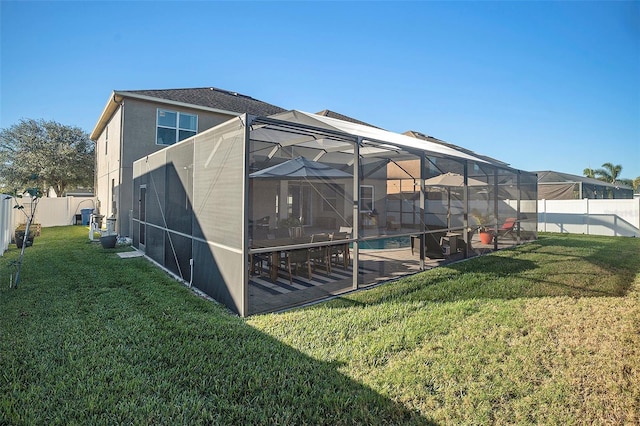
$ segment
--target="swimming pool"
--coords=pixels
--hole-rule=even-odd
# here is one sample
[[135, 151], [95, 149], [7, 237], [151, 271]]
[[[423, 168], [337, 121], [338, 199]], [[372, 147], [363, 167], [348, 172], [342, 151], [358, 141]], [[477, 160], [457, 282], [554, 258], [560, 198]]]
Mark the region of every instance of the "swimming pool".
[[373, 240], [369, 240], [360, 242], [360, 248], [365, 250], [370, 249], [388, 249], [407, 248], [411, 247], [411, 240], [409, 236], [404, 236], [402, 237], [387, 237]]

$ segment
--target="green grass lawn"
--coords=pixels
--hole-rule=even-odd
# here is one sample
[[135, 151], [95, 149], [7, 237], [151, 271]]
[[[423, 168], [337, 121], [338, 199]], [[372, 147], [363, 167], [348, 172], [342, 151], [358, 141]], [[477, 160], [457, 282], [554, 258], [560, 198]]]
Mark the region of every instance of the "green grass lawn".
[[19, 253], [15, 246], [0, 259], [0, 424], [522, 424], [638, 424], [640, 414], [640, 239], [546, 234], [533, 243], [423, 273], [306, 308], [240, 319], [215, 303], [200, 298], [142, 258], [120, 259], [115, 252], [88, 241], [86, 227], [45, 228], [26, 253], [20, 289], [9, 289], [10, 263]]

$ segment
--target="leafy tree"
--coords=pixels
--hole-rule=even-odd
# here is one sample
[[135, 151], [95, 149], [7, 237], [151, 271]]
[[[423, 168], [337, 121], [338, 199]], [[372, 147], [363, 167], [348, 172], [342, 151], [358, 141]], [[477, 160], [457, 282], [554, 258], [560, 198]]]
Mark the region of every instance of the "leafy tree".
[[35, 172], [44, 184], [44, 188], [53, 188], [57, 195], [61, 196], [66, 189], [77, 186], [93, 187], [94, 177], [94, 144], [89, 138], [89, 134], [78, 127], [63, 125], [54, 121], [23, 119], [8, 128], [0, 130], [0, 192], [11, 192], [15, 188], [25, 187]]

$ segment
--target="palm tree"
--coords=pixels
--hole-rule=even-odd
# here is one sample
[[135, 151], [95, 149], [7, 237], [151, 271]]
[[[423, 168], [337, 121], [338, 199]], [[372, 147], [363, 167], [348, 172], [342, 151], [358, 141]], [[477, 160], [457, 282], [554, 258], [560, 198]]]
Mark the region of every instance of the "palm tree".
[[611, 163], [604, 163], [601, 169], [594, 170], [594, 172], [598, 179], [610, 183], [615, 184], [620, 174], [622, 169], [622, 165], [614, 165]]
[[588, 167], [583, 170], [583, 175], [586, 177], [591, 178], [595, 178], [595, 169]]

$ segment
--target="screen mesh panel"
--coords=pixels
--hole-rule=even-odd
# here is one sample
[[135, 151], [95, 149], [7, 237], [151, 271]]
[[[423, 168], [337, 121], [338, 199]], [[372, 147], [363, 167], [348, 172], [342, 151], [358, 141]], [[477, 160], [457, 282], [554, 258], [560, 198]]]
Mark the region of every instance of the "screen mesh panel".
[[192, 199], [193, 175], [194, 171], [193, 166], [193, 140], [189, 140], [184, 143], [173, 146], [166, 153], [166, 217], [167, 227], [181, 233], [190, 234], [192, 229]]
[[191, 280], [190, 265], [190, 260], [192, 257], [192, 242], [190, 237], [186, 237], [172, 232], [167, 232], [165, 235], [165, 251], [164, 255], [165, 263], [164, 262], [165, 267], [187, 282]]
[[241, 249], [241, 230], [243, 226], [242, 206], [244, 201], [244, 128], [242, 121], [238, 119], [217, 127], [215, 132], [207, 132], [196, 137], [195, 142], [195, 165], [193, 199], [193, 210], [198, 223], [194, 223], [194, 235], [200, 238], [237, 249]]
[[164, 230], [153, 226], [148, 225], [146, 228], [146, 254], [161, 265], [165, 265], [164, 260], [164, 253], [165, 255], [164, 246]]
[[[297, 115], [289, 113], [290, 123], [267, 118], [253, 118], [247, 140], [246, 116], [238, 117], [134, 163], [134, 198], [140, 194], [140, 185], [146, 185], [145, 209], [147, 225], [143, 227], [141, 206], [134, 202], [134, 239], [145, 239], [144, 245], [134, 241], [152, 258], [183, 279], [241, 315], [271, 311], [348, 291], [356, 285], [363, 287], [433, 266], [488, 252], [535, 237], [537, 202], [536, 176], [467, 156], [447, 156], [446, 150], [424, 150], [419, 142], [403, 143], [404, 139], [395, 137], [383, 143], [373, 138], [360, 139], [359, 156], [354, 158], [356, 138], [328, 129], [306, 127], [305, 122], [316, 122], [311, 115], [296, 123]], [[283, 262], [290, 263], [295, 250], [315, 256], [290, 272]], [[516, 217], [517, 225], [510, 234], [501, 225]], [[487, 239], [484, 231], [486, 227], [496, 235]]]
[[165, 191], [166, 159], [166, 151], [162, 150], [149, 156], [143, 165], [148, 178], [146, 206], [146, 222], [164, 227], [164, 217], [166, 208], [165, 203], [166, 192]]

